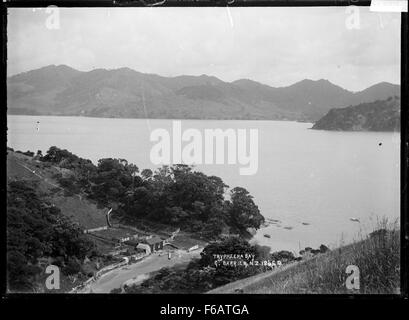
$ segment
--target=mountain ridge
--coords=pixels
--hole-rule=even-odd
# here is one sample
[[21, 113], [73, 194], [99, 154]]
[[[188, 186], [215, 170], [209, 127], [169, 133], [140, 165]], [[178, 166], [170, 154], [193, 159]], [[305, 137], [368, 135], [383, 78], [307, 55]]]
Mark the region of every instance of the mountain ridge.
[[384, 82], [380, 83], [358, 92], [351, 92], [324, 79], [316, 80], [305, 79], [285, 87], [274, 87], [249, 79], [240, 79], [230, 82], [226, 82], [216, 77], [203, 74], [199, 76], [185, 75], [167, 77], [139, 72], [126, 67], [117, 69], [96, 69], [89, 71], [80, 71], [65, 65], [52, 65], [11, 76], [7, 80], [8, 114], [30, 114], [53, 115], [144, 118], [219, 119], [286, 120], [309, 121], [314, 122], [327, 113], [330, 109], [340, 107], [383, 99], [400, 94], [400, 86]]

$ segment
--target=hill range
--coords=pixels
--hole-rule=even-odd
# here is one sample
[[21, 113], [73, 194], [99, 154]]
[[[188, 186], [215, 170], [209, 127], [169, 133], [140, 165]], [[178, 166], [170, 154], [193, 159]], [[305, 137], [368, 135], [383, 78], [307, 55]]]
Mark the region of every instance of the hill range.
[[379, 83], [359, 92], [351, 92], [322, 79], [315, 81], [306, 79], [289, 86], [276, 88], [251, 80], [243, 79], [227, 83], [211, 75], [165, 77], [157, 75], [141, 73], [128, 68], [112, 69], [96, 69], [87, 72], [79, 71], [64, 65], [51, 65], [12, 76], [7, 79], [7, 100], [8, 114], [81, 116], [125, 118], [176, 119], [240, 119], [263, 120], [290, 120], [314, 122], [326, 114], [330, 109], [387, 99], [392, 96], [400, 96], [400, 86], [385, 82]]
[[351, 106], [344, 108], [331, 109], [326, 115], [315, 123], [311, 129], [341, 131], [400, 131], [400, 115], [401, 107], [400, 100], [397, 96], [386, 99], [368, 103], [363, 103], [355, 106]]

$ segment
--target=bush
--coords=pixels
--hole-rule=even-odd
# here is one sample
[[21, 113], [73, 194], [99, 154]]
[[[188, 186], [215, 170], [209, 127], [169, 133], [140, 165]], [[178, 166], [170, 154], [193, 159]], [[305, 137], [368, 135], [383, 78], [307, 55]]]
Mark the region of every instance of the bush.
[[71, 275], [79, 273], [81, 270], [81, 264], [77, 259], [73, 258], [69, 258], [68, 261], [62, 271], [63, 271], [64, 274]]
[[271, 258], [276, 261], [279, 261], [286, 262], [295, 260], [295, 257], [293, 253], [289, 251], [282, 250], [282, 251], [275, 252], [271, 254]]
[[319, 248], [320, 252], [323, 253], [330, 251], [330, 249], [326, 246], [322, 244], [321, 244]]
[[[92, 243], [84, 236], [82, 231], [61, 213], [59, 209], [44, 200], [27, 181], [13, 181], [8, 184], [7, 195], [7, 247], [8, 259], [7, 263], [8, 277], [8, 290], [25, 290], [35, 282], [35, 272], [39, 273], [39, 269], [31, 267], [36, 264], [41, 257], [51, 257], [55, 260], [53, 264], [72, 272], [76, 272], [79, 266], [75, 264], [75, 258], [83, 259], [92, 248]], [[72, 262], [64, 257], [71, 257]]]

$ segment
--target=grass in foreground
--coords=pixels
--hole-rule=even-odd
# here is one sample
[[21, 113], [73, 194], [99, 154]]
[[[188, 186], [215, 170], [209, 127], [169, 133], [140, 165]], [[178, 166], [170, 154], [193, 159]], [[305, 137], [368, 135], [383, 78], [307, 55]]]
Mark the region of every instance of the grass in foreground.
[[[364, 239], [300, 263], [281, 271], [272, 272], [270, 276], [264, 276], [249, 282], [238, 282], [217, 289], [209, 293], [231, 293], [236, 292], [247, 293], [300, 294], [304, 293], [315, 294], [398, 294], [400, 290], [400, 232], [395, 228], [387, 228], [387, 222], [380, 223], [376, 231]], [[349, 275], [345, 272], [348, 265], [354, 265], [359, 268], [360, 286], [359, 290], [346, 288], [346, 280]]]

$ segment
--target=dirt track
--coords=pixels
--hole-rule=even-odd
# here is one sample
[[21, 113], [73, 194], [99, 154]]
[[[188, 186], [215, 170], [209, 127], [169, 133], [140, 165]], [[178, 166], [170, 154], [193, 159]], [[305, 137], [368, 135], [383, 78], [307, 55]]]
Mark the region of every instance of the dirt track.
[[140, 281], [133, 282], [135, 283], [143, 281], [148, 275], [148, 274], [158, 270], [164, 267], [171, 267], [177, 264], [189, 262], [192, 258], [201, 256], [200, 255], [201, 250], [196, 250], [192, 252], [187, 252], [181, 250], [172, 254], [172, 257], [169, 261], [168, 255], [164, 253], [160, 256], [156, 253], [139, 262], [129, 265], [120, 268], [107, 273], [79, 293], [110, 293], [111, 289], [120, 288], [123, 283], [133, 278], [139, 277]]

